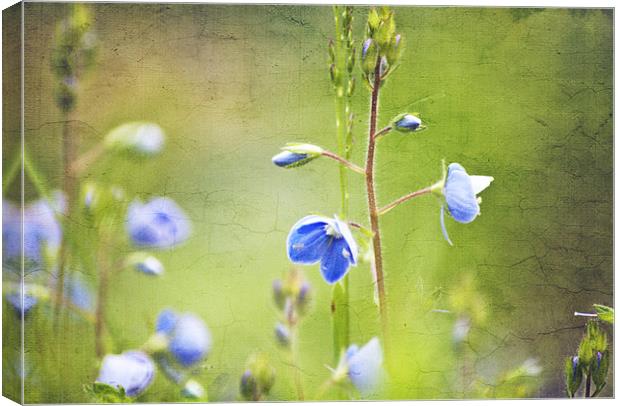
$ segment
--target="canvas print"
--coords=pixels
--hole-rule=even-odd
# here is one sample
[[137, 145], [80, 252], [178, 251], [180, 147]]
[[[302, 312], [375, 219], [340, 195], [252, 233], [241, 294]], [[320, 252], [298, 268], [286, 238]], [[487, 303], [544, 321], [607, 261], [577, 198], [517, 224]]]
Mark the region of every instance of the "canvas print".
[[613, 9], [326, 5], [24, 2], [3, 10], [2, 395], [21, 403], [212, 402], [613, 397]]

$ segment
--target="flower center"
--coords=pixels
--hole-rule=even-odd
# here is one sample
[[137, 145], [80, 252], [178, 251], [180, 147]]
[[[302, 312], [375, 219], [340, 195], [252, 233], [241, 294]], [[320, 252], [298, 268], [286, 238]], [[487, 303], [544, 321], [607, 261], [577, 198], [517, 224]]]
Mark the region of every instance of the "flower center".
[[330, 224], [326, 224], [324, 228], [325, 232], [327, 236], [330, 236], [336, 239], [339, 239], [343, 237], [341, 233], [337, 230], [337, 228]]

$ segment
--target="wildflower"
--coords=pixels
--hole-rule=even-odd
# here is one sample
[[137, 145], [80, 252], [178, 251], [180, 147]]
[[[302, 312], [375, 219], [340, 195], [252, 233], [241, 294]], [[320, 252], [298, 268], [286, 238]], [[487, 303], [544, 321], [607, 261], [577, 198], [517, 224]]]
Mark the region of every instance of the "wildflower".
[[422, 123], [421, 119], [414, 115], [410, 114], [401, 114], [397, 116], [392, 120], [392, 127], [400, 132], [413, 132], [422, 128]]
[[20, 318], [23, 312], [24, 316], [37, 304], [38, 300], [35, 296], [30, 295], [26, 294], [23, 295], [23, 303], [22, 301], [22, 297], [20, 293], [16, 292], [14, 293], [10, 293], [5, 296], [7, 300], [15, 310]]
[[277, 340], [279, 344], [285, 347], [289, 346], [290, 344], [291, 337], [290, 336], [290, 331], [285, 325], [281, 323], [277, 323], [275, 329], [275, 335]]
[[367, 344], [360, 348], [354, 344], [348, 347], [345, 353], [341, 359], [337, 368], [334, 372], [333, 380], [340, 383], [343, 379], [348, 378], [350, 381], [363, 396], [368, 396], [375, 393], [383, 382], [384, 374], [382, 365], [383, 363], [383, 355], [381, 346], [378, 338], [374, 337]]
[[247, 400], [257, 401], [268, 395], [275, 382], [275, 370], [271, 365], [269, 360], [266, 355], [262, 353], [258, 353], [250, 356], [247, 362], [246, 369], [241, 378], [240, 387], [241, 395]]
[[163, 197], [154, 198], [147, 203], [143, 203], [137, 200], [131, 203], [128, 209], [126, 221], [127, 230], [135, 245], [144, 247], [161, 248], [170, 248], [185, 241], [189, 236], [191, 232], [191, 225], [186, 215], [183, 211], [173, 200]]
[[182, 390], [183, 396], [194, 399], [199, 399], [203, 397], [205, 393], [203, 386], [195, 380], [189, 379], [185, 384]]
[[130, 267], [141, 273], [148, 275], [157, 276], [161, 276], [164, 272], [164, 267], [162, 263], [155, 257], [144, 252], [136, 252], [129, 255], [125, 261], [126, 266]]
[[120, 386], [124, 389], [127, 396], [132, 397], [139, 395], [152, 383], [155, 371], [154, 365], [150, 358], [144, 353], [140, 351], [128, 351], [118, 355], [109, 354], [104, 357], [97, 382], [104, 383], [114, 387]]
[[[54, 196], [54, 200], [50, 201], [42, 199], [33, 202], [25, 206], [23, 210], [23, 231], [22, 227], [22, 213], [19, 207], [8, 201], [3, 200], [3, 257], [7, 259], [18, 259], [23, 255], [28, 260], [39, 264], [45, 254], [55, 255], [60, 245], [62, 237], [62, 231], [57, 217], [64, 209], [64, 196], [58, 191]], [[22, 237], [23, 239], [23, 253], [22, 250]]]
[[163, 147], [165, 140], [165, 133], [157, 124], [145, 122], [131, 122], [119, 126], [110, 131], [105, 137], [104, 141], [107, 148], [121, 152], [131, 152], [146, 156], [154, 155], [160, 152]]
[[468, 175], [464, 168], [458, 163], [453, 163], [448, 166], [447, 175], [443, 184], [443, 188], [442, 193], [445, 200], [445, 204], [441, 206], [440, 219], [443, 235], [450, 245], [452, 244], [445, 227], [444, 216], [444, 211], [446, 206], [449, 213], [457, 222], [464, 223], [471, 223], [480, 213], [480, 199], [476, 196], [490, 185], [494, 178], [489, 176], [474, 176]]
[[288, 236], [287, 243], [289, 259], [294, 263], [303, 264], [313, 264], [320, 262], [320, 268], [324, 279], [331, 284], [335, 283], [345, 275], [351, 265], [356, 265], [358, 250], [357, 244], [354, 240], [347, 224], [337, 218], [333, 219], [315, 215], [311, 215], [303, 218], [293, 226]]
[[91, 289], [80, 272], [72, 272], [66, 279], [64, 284], [65, 296], [68, 301], [78, 308], [84, 311], [89, 312], [93, 311], [95, 306], [95, 301]]
[[198, 362], [207, 356], [211, 347], [211, 335], [205, 323], [197, 316], [190, 313], [181, 314], [179, 315], [170, 310], [164, 310], [159, 315], [156, 328], [157, 333], [164, 334], [168, 339], [168, 350], [179, 363], [186, 367], [190, 366]]

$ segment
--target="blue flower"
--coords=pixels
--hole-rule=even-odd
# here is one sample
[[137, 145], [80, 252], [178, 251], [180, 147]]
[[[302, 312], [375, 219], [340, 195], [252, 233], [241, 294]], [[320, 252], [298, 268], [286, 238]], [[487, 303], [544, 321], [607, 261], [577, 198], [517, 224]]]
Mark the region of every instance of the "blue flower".
[[23, 308], [22, 303], [21, 294], [17, 292], [13, 293], [6, 294], [6, 299], [11, 305], [14, 309], [20, 318], [23, 311], [24, 316], [37, 304], [38, 300], [35, 296], [24, 294], [23, 299]]
[[131, 122], [119, 126], [110, 131], [106, 136], [104, 141], [107, 148], [123, 152], [133, 152], [138, 154], [147, 156], [154, 155], [160, 152], [163, 147], [165, 140], [165, 133], [157, 124], [145, 122]]
[[135, 264], [135, 269], [138, 271], [148, 275], [161, 276], [164, 272], [164, 268], [162, 264], [158, 259], [153, 256], [149, 256], [140, 261]]
[[127, 396], [134, 397], [142, 393], [152, 383], [155, 371], [154, 365], [151, 359], [144, 353], [140, 351], [128, 351], [118, 355], [109, 354], [105, 356], [100, 369], [99, 376], [96, 381], [102, 383], [115, 387], [119, 386], [123, 387]]
[[88, 312], [92, 312], [95, 307], [95, 301], [93, 297], [92, 292], [89, 286], [82, 275], [81, 273], [73, 272], [66, 278], [64, 286], [65, 290], [65, 296], [73, 305], [82, 310]]
[[378, 338], [374, 337], [367, 344], [360, 348], [356, 345], [351, 345], [347, 350], [345, 356], [346, 357], [347, 373], [348, 377], [352, 383], [363, 396], [368, 396], [376, 393], [383, 381], [384, 375], [382, 364], [383, 364], [383, 353]]
[[336, 218], [333, 219], [315, 215], [311, 215], [303, 218], [292, 227], [287, 240], [288, 256], [291, 261], [298, 264], [313, 264], [320, 262], [320, 269], [324, 279], [331, 284], [335, 283], [345, 275], [351, 265], [356, 265], [358, 250], [357, 244], [354, 240], [347, 224]]
[[192, 399], [199, 399], [203, 397], [205, 393], [203, 386], [195, 380], [189, 379], [185, 384], [181, 392], [183, 396]]
[[412, 132], [420, 129], [422, 123], [421, 119], [411, 114], [404, 114], [399, 116], [394, 120], [393, 125], [396, 130], [403, 132]]
[[23, 236], [22, 232], [22, 214], [20, 208], [8, 201], [3, 201], [3, 256], [7, 259], [19, 259], [22, 253], [22, 236], [23, 238], [23, 254], [25, 258], [36, 263], [40, 263], [43, 255], [47, 252], [54, 256], [60, 245], [63, 233], [57, 218], [64, 210], [64, 196], [58, 192], [54, 194], [54, 200], [50, 202], [42, 199], [33, 202], [25, 206], [23, 212]]
[[189, 313], [178, 315], [170, 310], [165, 310], [160, 313], [157, 322], [156, 332], [165, 334], [169, 338], [168, 350], [179, 363], [186, 367], [190, 366], [201, 360], [208, 355], [211, 347], [211, 335], [205, 323], [198, 317]]
[[573, 356], [572, 361], [572, 380], [575, 381], [576, 381], [578, 377], [579, 357], [577, 356]]
[[457, 163], [453, 163], [448, 166], [447, 176], [444, 183], [443, 192], [445, 200], [445, 206], [441, 206], [440, 219], [443, 235], [450, 245], [452, 244], [445, 227], [444, 216], [444, 210], [446, 205], [449, 213], [457, 222], [464, 223], [471, 223], [480, 213], [479, 199], [477, 195], [489, 186], [494, 179], [489, 176], [470, 176], [461, 165]]
[[163, 197], [155, 198], [144, 204], [137, 200], [131, 203], [128, 209], [126, 222], [127, 230], [135, 245], [143, 247], [160, 248], [167, 248], [172, 247], [185, 241], [189, 236], [191, 232], [191, 225], [186, 215], [183, 211], [173, 200]]

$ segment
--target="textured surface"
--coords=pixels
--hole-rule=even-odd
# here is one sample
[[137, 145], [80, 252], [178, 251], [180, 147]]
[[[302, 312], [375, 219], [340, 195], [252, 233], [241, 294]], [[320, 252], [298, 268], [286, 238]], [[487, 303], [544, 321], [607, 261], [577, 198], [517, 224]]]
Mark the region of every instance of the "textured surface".
[[[441, 159], [462, 164], [470, 174], [495, 176], [494, 184], [482, 194], [481, 217], [468, 226], [446, 219], [454, 248], [443, 240], [439, 225], [439, 206], [432, 196], [416, 199], [382, 217], [386, 284], [398, 367], [385, 398], [461, 398], [460, 377], [475, 374], [491, 386], [499, 373], [517, 366], [530, 357], [538, 358], [543, 370], [535, 396], [564, 396], [562, 364], [575, 350], [582, 333], [583, 320], [572, 317], [575, 310], [589, 311], [592, 303], [612, 304], [612, 61], [612, 10], [429, 8], [396, 8], [396, 23], [406, 42], [401, 65], [382, 89], [379, 126], [403, 111], [418, 112], [430, 129], [412, 136], [393, 134], [381, 140], [377, 157], [378, 199], [383, 205], [407, 192], [430, 185], [441, 177]], [[166, 306], [201, 314], [213, 332], [213, 351], [198, 379], [208, 386], [212, 400], [234, 399], [247, 354], [259, 348], [270, 353], [278, 374], [271, 399], [294, 398], [293, 380], [272, 335], [277, 313], [271, 301], [271, 282], [289, 268], [284, 243], [291, 224], [311, 212], [333, 215], [340, 207], [336, 165], [323, 159], [291, 171], [275, 167], [269, 160], [285, 142], [304, 141], [335, 149], [334, 101], [328, 77], [326, 45], [334, 30], [330, 7], [94, 4], [100, 49], [95, 70], [83, 79], [74, 125], [84, 152], [112, 128], [125, 121], [142, 120], [157, 122], [170, 137], [162, 157], [144, 163], [102, 161], [89, 169], [87, 177], [115, 183], [140, 196], [168, 195], [186, 210], [194, 225], [194, 234], [182, 248], [159, 255], [168, 272], [158, 281], [127, 271], [112, 281], [109, 322], [116, 352], [136, 347], [147, 339], [158, 311]], [[55, 21], [64, 15], [64, 5], [28, 3], [26, 10], [26, 144], [52, 188], [61, 186], [60, 151], [61, 118], [53, 103], [49, 55]], [[59, 339], [53, 339], [42, 308], [28, 321], [26, 336], [29, 371], [25, 400], [32, 402], [86, 402], [81, 386], [95, 379], [92, 326], [74, 320]], [[324, 365], [331, 364], [330, 291], [315, 266], [305, 270], [315, 289], [314, 306], [301, 327], [301, 367], [309, 397], [330, 374]], [[424, 303], [438, 287], [445, 293], [433, 307], [446, 308], [470, 275], [486, 320], [473, 328], [465, 361], [452, 351], [453, 315], [429, 312]], [[362, 345], [379, 332], [369, 267], [364, 262], [351, 271], [352, 339]], [[363, 163], [369, 93], [360, 85], [353, 102], [356, 115], [353, 161]], [[363, 181], [351, 175], [352, 220], [367, 223]], [[175, 389], [159, 375], [141, 401], [175, 401]], [[360, 39], [366, 10], [355, 9], [355, 31]], [[5, 157], [15, 153], [16, 144], [3, 143]], [[36, 198], [35, 190], [27, 184], [26, 199]], [[5, 331], [5, 342], [16, 337]], [[611, 384], [603, 394], [612, 395]]]

